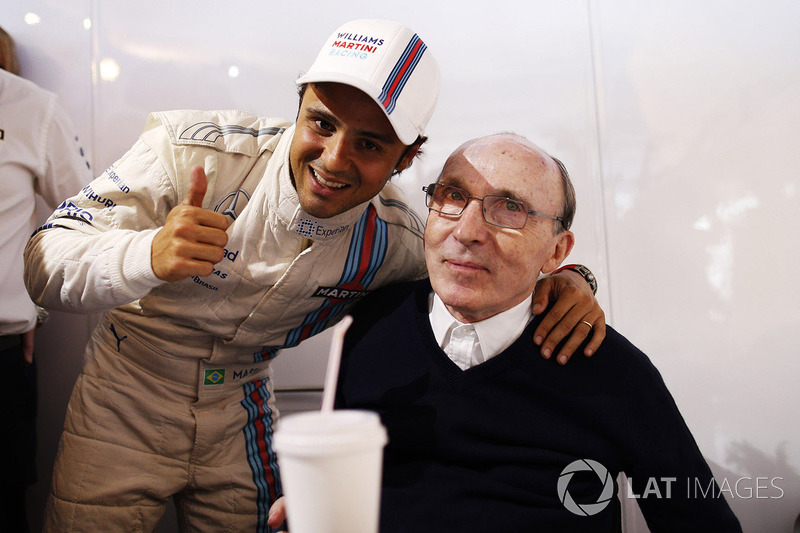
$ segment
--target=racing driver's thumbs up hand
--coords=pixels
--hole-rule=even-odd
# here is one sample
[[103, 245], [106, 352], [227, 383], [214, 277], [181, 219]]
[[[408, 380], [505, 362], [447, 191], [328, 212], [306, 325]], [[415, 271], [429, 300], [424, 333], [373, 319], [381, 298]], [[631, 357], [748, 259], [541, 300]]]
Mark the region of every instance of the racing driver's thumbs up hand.
[[224, 215], [203, 209], [202, 204], [207, 188], [207, 179], [203, 168], [197, 165], [191, 169], [190, 188], [183, 202], [171, 210], [162, 229], [155, 236], [152, 243], [151, 260], [153, 271], [158, 278], [167, 281], [177, 281], [193, 276], [206, 276], [212, 274], [214, 265], [224, 258], [224, 247], [227, 243], [227, 234], [228, 220]]

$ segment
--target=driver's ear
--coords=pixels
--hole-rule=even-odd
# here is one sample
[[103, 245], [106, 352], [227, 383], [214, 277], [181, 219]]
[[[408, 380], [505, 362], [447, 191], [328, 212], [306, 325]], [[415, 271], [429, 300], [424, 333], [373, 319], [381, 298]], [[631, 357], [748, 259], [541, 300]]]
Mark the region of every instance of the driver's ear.
[[411, 145], [407, 146], [395, 169], [395, 173], [402, 172], [412, 165], [414, 159], [417, 155], [422, 145], [427, 139], [426, 137], [420, 137]]

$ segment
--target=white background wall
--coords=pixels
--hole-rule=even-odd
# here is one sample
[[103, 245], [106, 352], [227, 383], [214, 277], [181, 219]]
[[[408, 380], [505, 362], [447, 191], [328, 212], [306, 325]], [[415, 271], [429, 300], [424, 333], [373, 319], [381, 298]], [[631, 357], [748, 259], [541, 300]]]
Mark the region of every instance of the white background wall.
[[[465, 139], [504, 130], [521, 132], [566, 162], [578, 192], [575, 260], [589, 265], [600, 278], [599, 298], [612, 324], [646, 352], [658, 366], [719, 480], [730, 483], [729, 500], [747, 532], [790, 532], [800, 509], [800, 386], [800, 284], [798, 280], [800, 208], [800, 6], [796, 0], [625, 1], [621, 0], [495, 0], [491, 2], [410, 0], [392, 5], [356, 0], [333, 2], [195, 1], [2, 0], [0, 22], [17, 40], [24, 76], [59, 94], [90, 154], [97, 175], [134, 142], [149, 111], [176, 108], [239, 108], [270, 116], [293, 117], [297, 106], [293, 80], [312, 60], [328, 33], [350, 18], [375, 17], [402, 20], [418, 32], [441, 64], [443, 83], [439, 106], [430, 127], [426, 155], [398, 180], [422, 208], [421, 186], [432, 181], [445, 156]], [[56, 314], [37, 337], [40, 378], [40, 483], [31, 489], [33, 521], [38, 524], [66, 404], [93, 318]], [[279, 387], [318, 387], [327, 346], [324, 340], [280, 356]], [[646, 531], [631, 500], [626, 500], [628, 531]], [[778, 485], [756, 494], [757, 476]]]

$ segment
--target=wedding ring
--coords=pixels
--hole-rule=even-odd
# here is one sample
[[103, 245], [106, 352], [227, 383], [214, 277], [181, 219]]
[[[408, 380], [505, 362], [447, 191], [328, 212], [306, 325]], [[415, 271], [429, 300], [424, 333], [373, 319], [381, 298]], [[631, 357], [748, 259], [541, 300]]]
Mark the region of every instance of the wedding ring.
[[581, 322], [589, 326], [591, 330], [592, 328], [593, 330], [593, 326], [590, 322], [583, 320]]

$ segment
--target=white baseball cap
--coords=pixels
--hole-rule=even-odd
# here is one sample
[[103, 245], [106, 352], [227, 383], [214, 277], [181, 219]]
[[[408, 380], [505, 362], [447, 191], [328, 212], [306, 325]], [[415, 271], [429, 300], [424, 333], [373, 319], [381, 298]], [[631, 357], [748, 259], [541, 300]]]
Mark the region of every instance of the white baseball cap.
[[425, 128], [434, 110], [439, 93], [440, 75], [438, 65], [425, 44], [411, 29], [399, 23], [390, 21], [361, 19], [348, 22], [337, 29], [327, 40], [310, 69], [297, 80], [297, 84], [320, 82], [335, 82], [350, 85], [359, 89], [375, 100], [383, 110], [401, 142], [409, 146], [420, 136], [424, 136]]

